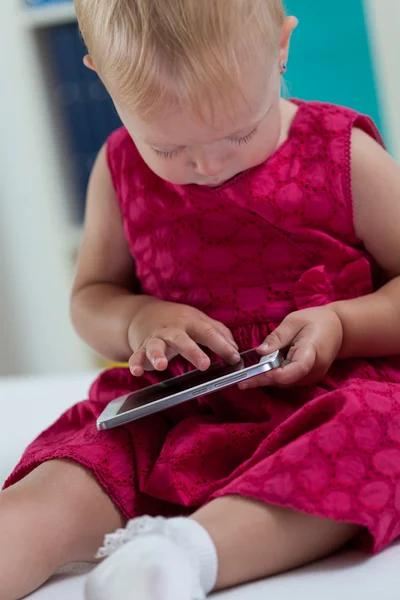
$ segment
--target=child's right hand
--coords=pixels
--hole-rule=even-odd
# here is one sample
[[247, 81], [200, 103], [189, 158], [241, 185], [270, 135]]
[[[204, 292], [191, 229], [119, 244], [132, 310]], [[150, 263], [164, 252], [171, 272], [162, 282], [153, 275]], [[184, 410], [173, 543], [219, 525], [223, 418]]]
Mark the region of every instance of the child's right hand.
[[236, 364], [240, 359], [238, 348], [230, 331], [225, 325], [209, 317], [201, 311], [190, 306], [152, 299], [137, 311], [130, 325], [128, 333], [129, 343], [133, 353], [129, 361], [130, 370], [134, 376], [142, 376], [143, 372], [153, 370], [162, 371], [166, 369], [170, 360], [180, 354], [197, 368], [203, 371], [210, 367], [210, 358], [200, 349], [199, 344], [206, 347], [231, 364]]

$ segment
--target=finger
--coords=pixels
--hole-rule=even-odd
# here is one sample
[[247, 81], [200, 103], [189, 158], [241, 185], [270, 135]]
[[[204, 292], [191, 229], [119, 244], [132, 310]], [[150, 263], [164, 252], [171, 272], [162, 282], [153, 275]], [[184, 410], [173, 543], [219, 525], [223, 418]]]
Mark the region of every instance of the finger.
[[198, 321], [193, 324], [189, 332], [192, 338], [198, 343], [209, 348], [213, 352], [231, 364], [237, 364], [240, 360], [240, 356], [238, 352], [226, 338], [211, 324], [206, 321]]
[[264, 355], [289, 346], [296, 336], [300, 333], [301, 329], [298, 324], [289, 319], [285, 319], [266, 339], [259, 347], [260, 352]]
[[296, 345], [290, 362], [275, 374], [276, 385], [283, 386], [292, 386], [304, 380], [310, 373], [315, 366], [317, 355], [315, 346], [310, 342], [309, 342]]
[[157, 338], [151, 338], [147, 343], [145, 349], [147, 358], [150, 363], [157, 371], [161, 371], [165, 370], [168, 366], [168, 359], [166, 353], [167, 346], [164, 340]]
[[287, 361], [290, 362], [293, 360], [294, 354], [296, 350], [295, 345], [294, 345], [289, 348], [286, 358]]
[[288, 387], [303, 383], [305, 379], [311, 372], [315, 364], [317, 356], [315, 346], [310, 343], [306, 343], [294, 348], [293, 354], [291, 360], [286, 363], [283, 368], [272, 371], [270, 380], [267, 385], [282, 387]]
[[201, 349], [198, 345], [186, 332], [181, 329], [175, 329], [166, 330], [165, 334], [163, 334], [163, 338], [167, 345], [175, 350], [175, 351], [201, 371], [207, 370], [210, 365], [210, 359]]
[[[293, 347], [292, 361], [286, 360], [284, 366], [245, 381], [239, 384], [240, 389], [250, 389], [258, 387], [267, 386], [287, 387], [295, 385], [301, 382], [310, 374], [315, 364], [317, 355], [315, 347], [311, 342]], [[288, 357], [291, 353], [289, 351]]]
[[227, 340], [231, 342], [235, 349], [238, 350], [239, 348], [238, 344], [236, 342], [230, 329], [220, 322], [212, 319], [210, 319], [210, 320], [214, 326]]
[[143, 375], [146, 356], [145, 349], [141, 349], [134, 352], [129, 360], [129, 366], [131, 374], [136, 377], [139, 377]]
[[251, 389], [259, 387], [272, 386], [276, 385], [274, 377], [277, 371], [283, 369], [280, 368], [273, 371], [250, 378], [238, 384], [239, 389], [243, 390], [247, 389]]

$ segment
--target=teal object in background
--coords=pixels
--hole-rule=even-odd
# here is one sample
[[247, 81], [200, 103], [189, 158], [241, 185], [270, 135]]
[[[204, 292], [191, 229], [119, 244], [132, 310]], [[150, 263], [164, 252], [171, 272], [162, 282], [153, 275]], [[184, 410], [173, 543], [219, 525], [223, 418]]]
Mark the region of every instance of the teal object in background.
[[288, 15], [295, 15], [299, 20], [299, 25], [293, 36], [286, 80], [289, 96], [310, 100], [319, 100], [348, 106], [371, 116], [380, 128], [382, 123], [381, 119], [367, 26], [364, 10], [363, 0], [284, 0]]

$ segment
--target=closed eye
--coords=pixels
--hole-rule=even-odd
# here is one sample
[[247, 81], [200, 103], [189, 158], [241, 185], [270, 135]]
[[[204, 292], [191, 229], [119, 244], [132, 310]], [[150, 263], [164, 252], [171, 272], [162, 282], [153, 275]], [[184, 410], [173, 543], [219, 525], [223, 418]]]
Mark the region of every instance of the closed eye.
[[152, 147], [152, 149], [157, 155], [168, 159], [172, 158], [176, 156], [181, 152], [183, 148], [176, 149], [172, 150], [165, 150], [165, 151]]
[[[230, 142], [239, 146], [249, 143], [253, 138], [257, 132], [257, 127], [248, 134], [244, 136], [238, 137], [231, 137], [227, 138]], [[153, 152], [154, 152], [159, 156], [163, 158], [170, 159], [176, 157], [183, 149], [183, 147], [170, 150], [163, 150], [153, 147], [152, 148]]]
[[232, 143], [236, 144], [240, 146], [248, 143], [252, 140], [255, 135], [257, 131], [257, 126], [253, 131], [246, 135], [241, 137], [230, 137], [229, 140]]

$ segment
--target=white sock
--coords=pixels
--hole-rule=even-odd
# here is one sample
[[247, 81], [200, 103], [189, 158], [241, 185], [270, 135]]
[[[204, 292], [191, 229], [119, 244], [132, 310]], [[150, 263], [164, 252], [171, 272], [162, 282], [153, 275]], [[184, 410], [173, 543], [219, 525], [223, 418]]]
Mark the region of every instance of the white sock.
[[187, 518], [175, 518], [171, 519], [143, 517], [129, 521], [126, 528], [118, 530], [113, 534], [106, 536], [104, 546], [98, 552], [98, 558], [109, 557], [88, 576], [85, 594], [86, 600], [203, 600], [214, 587], [216, 582], [218, 565], [217, 553], [213, 542], [207, 531], [199, 523]]
[[169, 528], [174, 541], [190, 553], [195, 554], [198, 567], [198, 572], [202, 589], [207, 594], [213, 590], [216, 584], [218, 567], [218, 557], [214, 543], [206, 529], [197, 522], [187, 518], [175, 518], [168, 521]]

